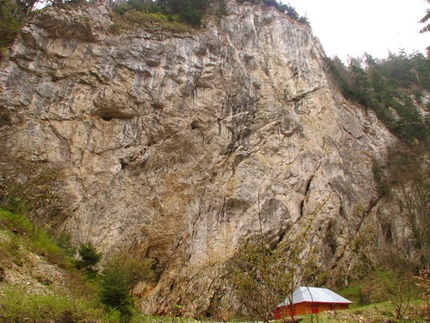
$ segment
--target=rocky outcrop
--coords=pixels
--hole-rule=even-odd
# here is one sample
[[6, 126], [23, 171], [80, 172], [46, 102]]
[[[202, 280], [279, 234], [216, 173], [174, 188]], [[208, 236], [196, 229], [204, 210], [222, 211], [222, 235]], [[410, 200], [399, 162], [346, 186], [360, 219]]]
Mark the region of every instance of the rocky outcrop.
[[262, 232], [274, 246], [306, 237], [304, 255], [313, 252], [321, 268], [338, 270], [338, 279], [347, 279], [362, 260], [350, 248], [355, 235], [372, 223], [372, 209], [378, 200], [372, 171], [373, 159], [384, 161], [387, 147], [396, 141], [372, 113], [345, 101], [330, 84], [324, 68], [324, 51], [309, 26], [292, 20], [274, 8], [230, 1], [227, 16], [219, 20], [209, 19], [201, 31], [178, 34], [141, 28], [114, 35], [108, 32], [112, 19], [105, 6], [69, 10], [48, 8], [33, 18], [23, 29], [0, 73], [0, 129], [2, 156], [3, 186], [6, 192], [13, 182], [28, 186], [47, 169], [56, 173], [32, 188], [37, 192], [42, 186], [53, 196], [37, 205], [39, 220], [57, 230], [70, 232], [75, 242], [91, 241], [106, 255], [116, 250], [135, 250], [156, 260], [159, 279], [156, 285], [138, 288], [142, 309], [147, 313], [166, 314], [174, 304], [183, 304], [186, 312], [191, 315], [208, 308], [220, 265], [234, 255], [241, 242]]

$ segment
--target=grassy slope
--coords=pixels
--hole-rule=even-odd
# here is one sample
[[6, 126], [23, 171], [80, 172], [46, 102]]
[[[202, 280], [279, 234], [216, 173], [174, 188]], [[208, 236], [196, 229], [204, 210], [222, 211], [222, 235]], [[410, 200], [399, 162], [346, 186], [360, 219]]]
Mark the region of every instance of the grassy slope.
[[[107, 312], [98, 301], [97, 286], [97, 279], [89, 279], [82, 273], [73, 268], [70, 258], [61, 250], [45, 231], [32, 225], [25, 216], [11, 213], [0, 208], [0, 322], [6, 323], [13, 322], [59, 322], [63, 323], [82, 322], [110, 322], [115, 323], [120, 321], [119, 312], [112, 310]], [[152, 318], [136, 312], [133, 317], [132, 322], [156, 322], [162, 319]]]
[[28, 319], [29, 321], [42, 322], [49, 320], [56, 322], [73, 322], [85, 319], [88, 321], [103, 316], [103, 309], [93, 301], [94, 291], [81, 275], [72, 268], [70, 260], [63, 252], [42, 229], [32, 226], [25, 216], [14, 214], [0, 209], [0, 266], [3, 278], [0, 284], [0, 322], [18, 322]]
[[[114, 311], [106, 312], [98, 301], [96, 280], [87, 279], [82, 273], [75, 270], [71, 264], [71, 259], [65, 255], [64, 251], [55, 244], [45, 231], [32, 225], [25, 216], [19, 215], [0, 209], [0, 321], [5, 323], [30, 321], [31, 322], [119, 322], [119, 313]], [[353, 308], [349, 310], [332, 313], [321, 313], [316, 316], [309, 315], [301, 317], [301, 322], [426, 322], [426, 315], [430, 317], [428, 306], [422, 301], [410, 301], [404, 300], [403, 307], [404, 311], [403, 320], [395, 319], [395, 305], [399, 305], [399, 301], [388, 302]], [[131, 322], [173, 322], [174, 320], [146, 316], [136, 312]], [[181, 323], [185, 321], [178, 319]]]
[[402, 322], [429, 322], [425, 317], [426, 305], [421, 301], [414, 301], [409, 303], [407, 308], [405, 308], [405, 313], [402, 319], [395, 319], [395, 311], [394, 304], [390, 302], [379, 303], [350, 309], [333, 313], [332, 312], [320, 313], [317, 315], [307, 315], [302, 317], [301, 323], [315, 322], [324, 323], [370, 323], [383, 322], [387, 323]]

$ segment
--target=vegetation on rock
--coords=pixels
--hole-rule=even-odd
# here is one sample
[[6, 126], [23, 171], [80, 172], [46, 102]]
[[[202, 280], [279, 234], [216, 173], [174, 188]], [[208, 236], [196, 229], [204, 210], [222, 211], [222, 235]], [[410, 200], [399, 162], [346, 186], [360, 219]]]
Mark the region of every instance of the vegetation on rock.
[[[113, 8], [116, 13], [120, 15], [121, 19], [116, 19], [116, 23], [110, 29], [117, 33], [123, 28], [125, 28], [127, 23], [134, 23], [140, 25], [144, 25], [148, 24], [152, 27], [158, 27], [164, 30], [170, 30], [176, 32], [180, 32], [188, 30], [183, 24], [195, 28], [201, 27], [205, 15], [213, 15], [221, 17], [227, 14], [226, 0], [157, 0], [153, 1], [141, 0], [130, 0], [126, 1], [113, 3]], [[308, 23], [307, 18], [299, 15], [294, 7], [289, 4], [285, 4], [279, 3], [275, 0], [253, 0], [249, 2], [257, 4], [263, 4], [269, 6], [274, 6], [277, 10], [286, 14], [295, 20], [302, 23]], [[246, 2], [238, 0], [239, 4]]]
[[[220, 17], [227, 14], [226, 0], [129, 0], [112, 2], [112, 8], [122, 19], [115, 18], [116, 22], [110, 26], [110, 31], [114, 33], [120, 33], [122, 29], [127, 28], [128, 24], [148, 25], [152, 28], [158, 27], [165, 30], [170, 30], [176, 32], [181, 32], [189, 30], [188, 26], [195, 28], [201, 27], [204, 16], [208, 14], [214, 14]], [[64, 7], [64, 5], [91, 5], [94, 1], [84, 2], [86, 1], [74, 0], [67, 1], [61, 0], [53, 0], [45, 2], [42, 0], [27, 0], [21, 1], [5, 0], [0, 3], [0, 60], [5, 54], [7, 49], [12, 45], [14, 40], [20, 29], [21, 24], [37, 5], [51, 5]], [[289, 4], [285, 4], [279, 3], [275, 0], [253, 0], [249, 2], [263, 4], [274, 7], [294, 19], [302, 23], [308, 23], [307, 18], [299, 15], [294, 7]], [[242, 3], [246, 0], [237, 0]]]
[[[429, 141], [415, 146], [413, 148], [405, 147], [398, 148], [391, 151], [389, 161], [387, 167], [387, 181], [393, 189], [391, 194], [386, 198], [397, 197], [397, 202], [400, 213], [398, 215], [405, 224], [411, 234], [407, 237], [402, 237], [392, 236], [393, 244], [402, 245], [410, 245], [412, 247], [409, 253], [414, 254], [419, 261], [419, 265], [423, 268], [430, 268], [430, 150]], [[396, 218], [394, 215], [391, 220], [390, 226], [394, 227]]]
[[0, 61], [5, 54], [4, 53], [7, 48], [11, 46], [20, 28], [20, 22], [18, 18], [13, 15], [14, 11], [16, 7], [12, 1], [3, 1], [2, 5], [0, 5]]

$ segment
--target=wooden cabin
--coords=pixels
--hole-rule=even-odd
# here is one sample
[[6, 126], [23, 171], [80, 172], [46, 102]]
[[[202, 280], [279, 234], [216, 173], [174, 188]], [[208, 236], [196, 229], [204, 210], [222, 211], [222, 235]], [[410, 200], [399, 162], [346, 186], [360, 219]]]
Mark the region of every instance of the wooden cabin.
[[294, 316], [304, 314], [314, 314], [332, 310], [334, 311], [347, 309], [352, 302], [326, 288], [308, 287], [300, 287], [296, 289], [291, 297], [287, 297], [284, 301], [277, 306], [274, 312], [274, 319], [281, 319], [291, 317], [292, 311]]

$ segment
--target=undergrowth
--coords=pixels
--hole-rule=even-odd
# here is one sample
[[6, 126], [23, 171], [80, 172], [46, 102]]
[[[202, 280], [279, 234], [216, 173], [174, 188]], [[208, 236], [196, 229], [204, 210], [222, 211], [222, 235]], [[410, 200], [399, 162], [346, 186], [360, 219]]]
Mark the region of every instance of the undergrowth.
[[413, 322], [417, 323], [420, 322], [429, 322], [429, 320], [425, 314], [425, 305], [423, 301], [413, 301], [410, 307], [402, 319], [395, 319], [395, 308], [391, 302], [385, 302], [368, 305], [341, 311], [334, 311], [321, 313], [310, 315], [304, 315], [296, 318], [302, 323], [316, 322], [321, 323], [366, 323], [370, 322], [375, 323], [390, 323]]
[[[43, 229], [32, 224], [25, 215], [13, 213], [0, 208], [0, 269], [4, 274], [8, 270], [13, 270], [18, 273], [17, 277], [0, 281], [0, 321], [5, 323], [14, 322], [95, 322], [102, 318], [106, 318], [105, 322], [120, 322], [109, 317], [117, 315], [111, 312], [106, 312], [98, 302], [95, 286], [91, 285], [83, 275], [71, 266], [71, 260], [65, 253]], [[41, 282], [42, 286], [37, 292], [32, 283], [17, 282], [25, 271], [30, 272], [32, 277], [36, 280], [40, 279], [32, 268], [33, 255], [46, 259], [48, 264], [54, 264], [63, 269], [57, 269], [64, 272], [63, 281], [59, 282], [52, 282], [56, 278], [50, 277], [48, 272]]]
[[48, 234], [42, 229], [32, 224], [25, 215], [17, 214], [1, 209], [0, 210], [0, 229], [9, 231], [10, 238], [9, 243], [3, 242], [2, 246], [3, 252], [9, 254], [17, 256], [19, 253], [19, 246], [25, 246], [31, 251], [41, 256], [45, 257], [48, 261], [61, 267], [66, 268], [71, 266], [70, 258], [67, 257], [64, 250], [60, 248]]
[[[52, 283], [45, 284], [46, 292], [36, 292], [29, 290], [27, 285], [11, 284], [4, 280], [0, 282], [0, 321], [7, 323], [28, 321], [33, 322], [84, 322], [117, 323], [124, 322], [124, 317], [120, 309], [103, 306], [100, 301], [99, 291], [100, 283], [97, 278], [89, 278], [82, 272], [75, 269], [71, 264], [71, 259], [42, 228], [35, 226], [24, 216], [0, 209], [0, 270], [13, 267], [24, 268], [30, 261], [30, 253], [36, 254], [63, 268], [64, 272], [64, 281], [61, 288]], [[380, 268], [362, 280], [354, 282], [346, 289], [338, 292], [355, 303], [350, 310], [326, 313], [321, 313], [316, 316], [307, 315], [300, 317], [301, 322], [359, 322], [426, 322], [430, 321], [428, 303], [419, 296], [422, 291], [423, 280], [428, 287], [428, 276], [417, 277], [399, 276], [396, 272], [386, 268]], [[131, 306], [127, 322], [142, 323], [168, 322], [170, 319], [146, 316]], [[405, 294], [409, 294], [409, 298], [394, 298], [389, 296], [396, 292]], [[405, 285], [408, 281], [409, 290], [396, 290], [397, 285]], [[401, 306], [401, 318], [399, 314], [399, 303]]]
[[109, 26], [110, 33], [119, 34], [126, 30], [141, 27], [149, 29], [153, 31], [162, 30], [180, 33], [193, 30], [190, 26], [181, 22], [178, 15], [169, 15], [158, 12], [151, 13], [139, 11], [134, 9], [121, 10], [121, 5], [119, 5], [114, 7], [114, 13], [113, 17], [114, 23]]
[[[131, 299], [126, 322], [121, 308], [109, 306], [102, 302], [100, 291], [104, 291], [104, 296], [114, 293], [103, 285], [104, 276], [95, 274], [90, 276], [86, 270], [78, 270], [72, 265], [77, 261], [72, 258], [75, 252], [75, 248], [71, 248], [70, 236], [64, 235], [55, 240], [43, 229], [31, 223], [25, 215], [11, 212], [0, 208], [0, 323], [33, 322], [71, 323], [76, 322], [119, 323], [128, 322], [132, 323], [155, 322], [161, 322], [165, 320], [144, 315], [133, 308]], [[127, 263], [132, 264], [131, 273], [141, 280], [143, 274], [150, 277], [150, 272], [141, 272], [143, 261], [135, 264], [129, 262], [134, 259], [123, 258], [120, 264]], [[36, 270], [42, 263], [51, 268], [54, 263], [57, 269], [40, 273]], [[123, 273], [122, 268], [118, 263], [117, 269], [118, 277]], [[140, 270], [136, 275], [135, 270]]]
[[13, 286], [2, 287], [2, 293], [0, 299], [0, 304], [1, 312], [0, 317], [2, 322], [18, 322], [25, 318], [32, 322], [78, 322], [85, 319], [91, 318], [95, 319], [104, 316], [103, 309], [94, 305], [94, 303], [89, 299], [81, 296], [64, 294], [64, 295], [57, 292], [50, 294], [34, 294], [28, 293], [26, 289]]

